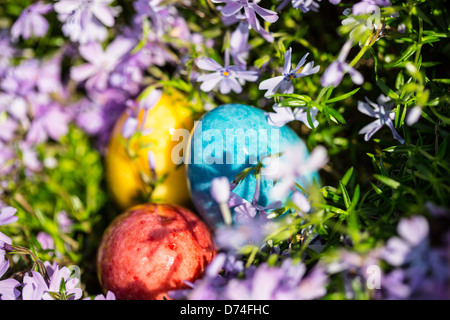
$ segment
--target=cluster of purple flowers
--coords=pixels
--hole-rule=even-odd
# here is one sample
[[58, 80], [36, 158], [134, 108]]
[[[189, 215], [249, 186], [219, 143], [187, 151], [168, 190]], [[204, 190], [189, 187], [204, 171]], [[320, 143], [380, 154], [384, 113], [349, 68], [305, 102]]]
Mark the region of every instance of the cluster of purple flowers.
[[[74, 124], [96, 138], [101, 152], [107, 144], [112, 127], [119, 116], [148, 83], [147, 68], [175, 62], [176, 56], [171, 51], [180, 49], [180, 54], [184, 54], [184, 48], [178, 48], [162, 37], [168, 34], [188, 42], [196, 42], [200, 47], [206, 43], [201, 35], [191, 32], [174, 5], [166, 5], [158, 1], [137, 1], [133, 4], [136, 10], [130, 26], [122, 27], [121, 36], [108, 43], [108, 29], [113, 27], [121, 8], [111, 6], [112, 1], [104, 0], [60, 0], [53, 4], [42, 1], [36, 2], [24, 10], [9, 30], [3, 30], [0, 34], [0, 116], [0, 177], [2, 181], [15, 181], [18, 168], [25, 168], [28, 175], [41, 171], [46, 161], [37, 152], [38, 145], [50, 141], [57, 141], [69, 131], [70, 123]], [[50, 30], [46, 15], [53, 11], [57, 13], [63, 33], [69, 41], [51, 57], [29, 58], [24, 51], [14, 47], [16, 41], [45, 37]], [[75, 62], [69, 74], [62, 68], [64, 58]], [[77, 89], [81, 89], [86, 93], [79, 99]], [[150, 24], [149, 30], [144, 30], [145, 23]]]
[[322, 266], [316, 266], [308, 271], [305, 265], [301, 263], [294, 263], [293, 260], [288, 258], [283, 261], [280, 266], [270, 266], [265, 263], [258, 266], [252, 266], [248, 268], [244, 268], [242, 261], [237, 260], [235, 256], [222, 253], [221, 252], [207, 268], [205, 276], [194, 283], [186, 283], [191, 289], [170, 292], [173, 298], [181, 298], [193, 300], [309, 300], [321, 298], [326, 294], [326, 286], [328, 283], [328, 278]]
[[[80, 286], [80, 279], [73, 276], [72, 270], [67, 267], [61, 267], [55, 262], [46, 261], [40, 265], [45, 268], [45, 271], [32, 269], [25, 271], [19, 280], [11, 276], [8, 278], [1, 280], [9, 270], [10, 264], [8, 257], [8, 252], [18, 250], [12, 244], [12, 240], [0, 231], [0, 300], [77, 300], [82, 298], [84, 294]], [[15, 215], [17, 211], [14, 207], [0, 205], [0, 226], [16, 222], [19, 218]], [[41, 233], [37, 238], [44, 249], [53, 249], [53, 244], [45, 234]], [[115, 295], [111, 292], [107, 292], [106, 296], [100, 294], [94, 297], [95, 300], [115, 300]], [[70, 227], [71, 223], [68, 219], [66, 215], [62, 212], [58, 219], [64, 227]], [[86, 300], [90, 300], [90, 297], [85, 297]]]

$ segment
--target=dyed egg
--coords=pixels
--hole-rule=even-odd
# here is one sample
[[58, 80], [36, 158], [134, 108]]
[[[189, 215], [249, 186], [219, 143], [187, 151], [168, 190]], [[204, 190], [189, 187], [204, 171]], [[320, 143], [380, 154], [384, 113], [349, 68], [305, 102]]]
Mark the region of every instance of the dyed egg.
[[134, 206], [116, 218], [106, 230], [102, 238], [97, 257], [97, 270], [100, 283], [104, 289], [112, 291], [119, 300], [151, 300], [170, 299], [168, 291], [187, 288], [183, 280], [192, 282], [201, 277], [206, 267], [211, 261], [215, 255], [215, 246], [210, 232], [206, 225], [192, 212], [182, 207], [174, 205], [152, 204]]
[[[270, 126], [263, 110], [243, 104], [229, 104], [218, 107], [207, 113], [196, 123], [191, 135], [187, 151], [186, 165], [188, 184], [193, 202], [198, 211], [212, 227], [222, 224], [223, 220], [218, 204], [213, 200], [210, 193], [211, 183], [214, 178], [224, 176], [228, 178], [230, 182], [234, 179], [236, 175], [246, 168], [256, 165], [263, 157], [285, 151], [289, 148], [294, 146], [302, 148], [304, 156], [308, 156], [308, 151], [304, 143], [294, 131], [288, 126], [278, 127]], [[251, 202], [256, 188], [256, 178], [250, 173], [232, 192]], [[262, 176], [259, 204], [265, 206], [274, 201], [279, 200], [284, 201], [287, 199], [275, 199], [270, 196], [270, 192], [274, 185], [273, 180], [267, 179]], [[314, 180], [319, 181], [318, 173], [302, 177], [297, 181], [302, 187], [311, 184]]]
[[[129, 116], [126, 112], [120, 117], [114, 128], [105, 159], [106, 175], [109, 189], [114, 199], [122, 211], [133, 205], [149, 201], [148, 196], [151, 191], [151, 202], [164, 202], [182, 205], [189, 205], [190, 199], [185, 177], [185, 168], [173, 162], [171, 156], [172, 148], [180, 142], [171, 140], [171, 130], [178, 129], [191, 130], [193, 125], [193, 111], [188, 101], [178, 93], [173, 91], [163, 93], [158, 103], [148, 111], [143, 125], [144, 109], [140, 113], [138, 126], [143, 127], [144, 134], [134, 140], [130, 147], [135, 155], [134, 160], [127, 154], [121, 134], [123, 125]], [[156, 186], [153, 190], [142, 178], [141, 171], [150, 176], [148, 160], [148, 150], [153, 151], [157, 178], [165, 177], [164, 181]]]

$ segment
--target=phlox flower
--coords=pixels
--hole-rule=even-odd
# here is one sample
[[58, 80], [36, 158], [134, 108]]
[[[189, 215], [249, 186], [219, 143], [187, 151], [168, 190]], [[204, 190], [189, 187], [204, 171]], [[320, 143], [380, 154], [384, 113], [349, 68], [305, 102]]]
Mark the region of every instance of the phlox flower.
[[297, 147], [289, 148], [280, 156], [273, 156], [266, 158], [261, 172], [265, 176], [278, 181], [277, 183], [271, 191], [271, 196], [276, 199], [281, 199], [287, 196], [291, 190], [296, 191], [295, 184], [297, 180], [322, 168], [327, 164], [328, 160], [327, 151], [325, 147], [319, 146], [312, 150], [309, 156], [306, 156], [307, 149], [301, 145]]
[[257, 14], [266, 21], [272, 23], [278, 20], [278, 16], [276, 12], [261, 7], [257, 4], [261, 1], [259, 0], [252, 0], [254, 1], [246, 0], [212, 0], [213, 3], [225, 3], [225, 6], [220, 9], [223, 16], [228, 17], [234, 17], [243, 15], [245, 18], [254, 29], [258, 31], [262, 29], [259, 21], [257, 18]]
[[229, 57], [227, 53], [226, 55], [225, 67], [221, 65], [214, 60], [206, 57], [198, 58], [195, 62], [198, 68], [208, 71], [214, 71], [211, 73], [202, 75], [197, 78], [197, 82], [203, 82], [200, 87], [201, 91], [209, 92], [218, 86], [221, 93], [223, 94], [227, 94], [231, 91], [238, 93], [242, 93], [242, 85], [247, 81], [255, 82], [258, 78], [258, 71], [246, 71], [244, 68], [232, 65], [229, 65]]
[[353, 42], [349, 39], [344, 45], [341, 50], [337, 60], [331, 63], [324, 73], [321, 79], [321, 85], [324, 87], [330, 86], [337, 87], [341, 82], [345, 73], [349, 74], [353, 82], [357, 85], [362, 85], [364, 81], [363, 75], [351, 66], [345, 61], [351, 48]]
[[49, 26], [48, 22], [42, 15], [49, 13], [52, 9], [52, 4], [44, 4], [41, 2], [37, 2], [24, 9], [19, 17], [16, 22], [12, 25], [11, 30], [11, 36], [16, 39], [21, 36], [25, 39], [29, 39], [31, 36], [42, 37], [47, 33]]
[[109, 7], [113, 0], [61, 0], [54, 3], [54, 8], [58, 15], [59, 20], [64, 23], [62, 29], [64, 34], [70, 37], [71, 41], [83, 44], [93, 41], [102, 41], [106, 40], [107, 34], [107, 30], [104, 26], [110, 27], [114, 26], [114, 18], [118, 15], [120, 7]]
[[288, 48], [290, 49], [286, 51], [284, 59], [285, 60], [284, 65], [281, 76], [278, 76], [262, 81], [259, 86], [259, 90], [267, 90], [264, 96], [267, 97], [273, 95], [277, 92], [284, 93], [294, 93], [293, 79], [295, 79], [313, 74], [319, 72], [320, 66], [314, 67], [314, 62], [310, 62], [306, 64], [303, 68], [301, 72], [298, 72], [300, 68], [304, 65], [309, 54], [310, 53], [306, 53], [294, 69], [292, 69], [291, 58], [292, 48]]
[[[303, 122], [307, 127], [311, 129], [311, 127], [307, 119], [307, 107], [297, 107], [293, 109], [289, 107], [279, 107], [276, 103], [273, 107], [274, 112], [266, 112], [267, 119], [269, 124], [277, 127], [281, 127], [290, 122], [296, 120]], [[319, 123], [316, 119], [314, 119], [318, 112], [318, 108], [312, 107], [310, 110], [311, 119], [315, 128]]]
[[[4, 280], [0, 280], [0, 296], [0, 300], [16, 300], [20, 295], [20, 291], [16, 288], [21, 285], [20, 284], [17, 280], [13, 279], [6, 279]], [[0, 279], [1, 279], [8, 269], [9, 267], [9, 261], [5, 259], [4, 255], [0, 254]]]
[[86, 86], [88, 90], [96, 90], [101, 91], [106, 89], [108, 85], [109, 77], [125, 55], [130, 52], [134, 45], [134, 41], [121, 37], [117, 37], [104, 51], [100, 43], [93, 42], [80, 46], [80, 55], [89, 62], [79, 66], [72, 67], [71, 74], [72, 79], [78, 82], [86, 80]]
[[367, 97], [366, 100], [367, 102], [358, 101], [358, 109], [360, 112], [377, 119], [364, 127], [359, 131], [359, 134], [364, 134], [365, 141], [367, 141], [379, 130], [385, 125], [389, 127], [393, 134], [394, 139], [398, 140], [401, 144], [404, 144], [404, 140], [398, 133], [395, 129], [393, 121], [395, 118], [395, 112], [391, 110], [393, 106], [393, 103], [386, 103], [390, 100], [385, 96], [381, 94], [377, 100], [377, 104], [372, 102]]

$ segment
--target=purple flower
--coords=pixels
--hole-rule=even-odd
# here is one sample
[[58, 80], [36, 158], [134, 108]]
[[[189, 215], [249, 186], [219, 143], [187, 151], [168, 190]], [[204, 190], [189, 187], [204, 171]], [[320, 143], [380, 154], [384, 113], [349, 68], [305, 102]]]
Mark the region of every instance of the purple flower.
[[[282, 9], [290, 2], [292, 3], [293, 8], [299, 9], [303, 12], [305, 13], [311, 11], [313, 11], [317, 12], [319, 8], [319, 3], [317, 3], [322, 1], [320, 0], [315, 1], [313, 0], [283, 0], [282, 2], [277, 8], [278, 11]], [[340, 3], [342, 1], [340, 0], [329, 0], [330, 3], [335, 5]]]
[[38, 154], [37, 154], [36, 150], [34, 150], [30, 144], [26, 142], [20, 142], [19, 145], [20, 150], [22, 154], [22, 160], [24, 167], [28, 170], [32, 172], [38, 172], [42, 170], [42, 165], [38, 158]]
[[93, 42], [80, 46], [80, 55], [89, 62], [80, 66], [73, 67], [71, 70], [71, 75], [72, 79], [78, 82], [87, 80], [86, 84], [87, 90], [97, 90], [102, 91], [106, 89], [109, 81], [109, 76], [114, 70], [124, 55], [130, 52], [134, 44], [134, 41], [124, 38], [118, 37], [110, 44], [105, 51], [99, 43]]
[[211, 186], [211, 190], [210, 190], [212, 198], [218, 203], [226, 203], [228, 200], [230, 196], [230, 184], [227, 177], [219, 177], [214, 179], [213, 180]]
[[36, 83], [37, 89], [42, 93], [62, 93], [63, 91], [61, 75], [61, 67], [62, 55], [59, 54], [51, 59], [40, 64], [39, 69], [38, 77]]
[[243, 14], [248, 22], [254, 29], [258, 31], [262, 29], [259, 21], [256, 15], [258, 15], [266, 21], [272, 23], [278, 20], [278, 16], [276, 12], [261, 7], [257, 4], [261, 0], [255, 0], [251, 2], [248, 0], [212, 0], [213, 3], [225, 3], [225, 6], [220, 9], [223, 16], [228, 17], [235, 17], [240, 18]]
[[367, 141], [380, 129], [386, 124], [391, 130], [395, 139], [399, 141], [402, 144], [404, 144], [404, 140], [398, 133], [395, 129], [393, 121], [395, 118], [395, 112], [391, 110], [393, 106], [393, 102], [388, 104], [389, 98], [385, 97], [384, 95], [380, 95], [377, 101], [378, 105], [374, 103], [367, 98], [366, 99], [367, 103], [360, 101], [358, 103], [358, 109], [360, 112], [377, 119], [364, 127], [359, 131], [359, 134], [365, 134], [365, 141]]
[[[196, 65], [201, 69], [214, 72], [208, 74], [202, 75], [197, 78], [197, 82], [203, 82], [199, 89], [208, 92], [219, 86], [219, 89], [222, 94], [227, 94], [231, 91], [238, 93], [242, 93], [242, 86], [247, 81], [255, 82], [258, 77], [258, 72], [254, 71], [246, 71], [241, 67], [231, 65], [230, 67], [227, 60], [224, 67], [223, 67], [213, 59], [204, 57], [196, 59]], [[226, 53], [226, 61], [228, 56]]]
[[426, 242], [429, 232], [429, 225], [427, 220], [421, 216], [415, 216], [410, 218], [405, 218], [400, 221], [397, 226], [397, 231], [400, 237], [393, 237], [388, 240], [382, 254], [383, 259], [394, 266], [400, 266], [411, 258], [412, 253], [417, 253], [424, 250], [418, 250], [419, 246]]
[[39, 232], [36, 237], [37, 240], [41, 246], [43, 250], [53, 250], [55, 247], [53, 238], [48, 234], [44, 232]]
[[3, 77], [8, 70], [10, 66], [10, 59], [13, 58], [16, 53], [16, 51], [14, 47], [11, 42], [11, 38], [8, 31], [6, 30], [1, 30], [0, 33], [0, 77]]
[[321, 85], [324, 87], [330, 86], [337, 87], [341, 82], [345, 73], [349, 74], [353, 82], [357, 85], [361, 85], [365, 82], [362, 74], [345, 62], [352, 45], [353, 41], [347, 41], [342, 48], [337, 60], [331, 63], [324, 73], [321, 79]]
[[123, 138], [128, 139], [135, 134], [138, 127], [138, 121], [137, 117], [129, 116], [125, 121], [122, 127], [121, 133], [123, 137]]
[[[16, 289], [20, 284], [17, 280], [13, 279], [7, 279], [3, 280], [0, 280], [0, 300], [15, 300], [20, 296], [20, 292]], [[9, 267], [9, 261], [4, 259], [4, 255], [0, 255], [0, 279], [5, 274]]]
[[259, 219], [261, 224], [268, 222], [267, 211], [272, 210], [280, 209], [282, 205], [281, 201], [275, 201], [271, 203], [264, 207], [258, 204], [259, 199], [260, 195], [261, 181], [261, 174], [258, 174], [256, 180], [256, 186], [255, 190], [254, 195], [251, 202], [250, 202], [243, 198], [232, 192], [229, 200], [227, 205], [231, 208], [234, 208], [235, 216], [235, 220], [240, 223], [247, 224], [253, 222], [254, 218], [255, 218], [257, 213], [259, 214]]
[[302, 217], [303, 213], [307, 213], [311, 210], [311, 206], [310, 203], [304, 194], [298, 191], [295, 191], [292, 196], [291, 199], [292, 201], [299, 210], [298, 215]]
[[107, 291], [106, 296], [102, 295], [103, 294], [98, 295], [93, 299], [95, 300], [116, 300], [115, 294], [113, 292], [109, 291]]
[[313, 172], [320, 169], [326, 165], [328, 161], [327, 151], [325, 147], [321, 146], [317, 146], [308, 157], [306, 153], [307, 151], [305, 147], [300, 147], [290, 148], [285, 151], [283, 155], [279, 156], [273, 156], [266, 158], [263, 162], [264, 165], [261, 172], [265, 176], [278, 181], [277, 183], [271, 191], [271, 196], [276, 199], [282, 199], [287, 196], [290, 190], [295, 190], [295, 186], [296, 180]]
[[107, 36], [107, 31], [104, 25], [108, 27], [114, 26], [114, 17], [118, 15], [120, 7], [109, 7], [110, 3], [114, 0], [60, 0], [54, 4], [54, 8], [58, 15], [59, 20], [64, 23], [62, 29], [65, 35], [70, 37], [71, 41], [84, 44], [93, 41], [104, 41]]
[[315, 11], [317, 12], [319, 8], [319, 4], [317, 1], [309, 0], [291, 0], [293, 8], [299, 9], [303, 12], [305, 13], [310, 11]]
[[405, 121], [407, 124], [407, 125], [411, 126], [418, 122], [422, 114], [422, 107], [418, 106], [414, 106], [411, 110], [408, 111], [407, 116]]
[[44, 293], [48, 292], [48, 286], [46, 281], [40, 273], [35, 271], [31, 271], [29, 275], [25, 275], [23, 279], [22, 290], [22, 300], [43, 300]]
[[[289, 107], [278, 107], [276, 103], [273, 107], [274, 112], [266, 112], [267, 119], [269, 124], [273, 126], [280, 127], [284, 126], [286, 124], [295, 120], [298, 120], [304, 123], [307, 127], [311, 129], [311, 127], [307, 119], [307, 107], [298, 107], [293, 109]], [[311, 119], [315, 128], [319, 123], [318, 121], [314, 119], [318, 112], [318, 108], [312, 107], [310, 110]]]
[[170, 14], [169, 8], [165, 5], [162, 5], [163, 0], [139, 0], [133, 2], [133, 6], [137, 13], [137, 19], [141, 20], [144, 18], [150, 18], [153, 24], [154, 29], [158, 35], [162, 35], [164, 31], [165, 27], [165, 23]]
[[245, 21], [241, 21], [235, 31], [231, 34], [230, 41], [230, 53], [235, 65], [245, 68], [247, 64], [247, 60], [250, 48], [252, 48], [248, 45], [249, 31], [249, 26], [248, 22], [244, 20]]
[[305, 264], [294, 264], [291, 259], [285, 259], [280, 267], [270, 267], [264, 263], [257, 267], [252, 274], [244, 280], [234, 279], [229, 282], [226, 288], [225, 295], [228, 299], [235, 300], [310, 300], [319, 298], [326, 294], [326, 286], [328, 282], [328, 278], [322, 267], [317, 266], [313, 269], [305, 277], [306, 269]]
[[52, 266], [47, 260], [44, 264], [46, 267], [49, 278], [48, 282], [39, 272], [32, 271], [31, 275], [25, 275], [23, 283], [23, 287], [22, 291], [24, 300], [52, 300], [54, 299], [50, 293], [60, 294], [61, 283], [64, 281], [65, 285], [65, 293], [66, 297], [70, 296], [67, 300], [77, 300], [81, 298], [82, 294], [82, 290], [78, 287], [79, 279], [70, 277], [71, 271], [66, 267], [60, 268], [55, 262]]
[[59, 211], [56, 215], [56, 219], [58, 223], [59, 229], [64, 233], [68, 233], [72, 230], [73, 222], [69, 217], [69, 215], [64, 211]]
[[372, 12], [374, 8], [390, 6], [391, 4], [390, 0], [363, 0], [359, 2], [355, 4], [354, 4], [352, 9], [355, 16]]
[[66, 267], [60, 268], [57, 264], [51, 265], [47, 262], [45, 263], [50, 280], [47, 291], [43, 296], [43, 300], [52, 300], [53, 298], [47, 293], [50, 292], [59, 293], [62, 280], [65, 282], [66, 291], [66, 295], [73, 295], [67, 300], [79, 300], [82, 296], [82, 290], [78, 287], [79, 283], [79, 279], [75, 278], [71, 278], [71, 271]]
[[[153, 130], [150, 128], [144, 128], [149, 110], [155, 106], [159, 101], [162, 95], [162, 91], [151, 87], [149, 87], [144, 93], [140, 95], [138, 102], [129, 99], [126, 103], [128, 116], [125, 121], [122, 127], [121, 132], [122, 136], [126, 139], [128, 139], [135, 134], [137, 130], [146, 134]], [[143, 119], [140, 121], [137, 119], [143, 110]]]
[[4, 225], [16, 222], [18, 219], [18, 217], [14, 215], [17, 213], [17, 209], [16, 209], [12, 207], [8, 206], [6, 207], [0, 208], [0, 225]]
[[30, 7], [25, 8], [15, 23], [11, 26], [11, 34], [13, 38], [18, 38], [21, 36], [25, 39], [29, 38], [33, 35], [37, 37], [43, 37], [47, 33], [49, 26], [48, 22], [42, 15], [46, 14], [51, 11], [53, 5], [49, 4], [43, 4], [42, 2], [38, 2], [29, 6]]
[[38, 144], [46, 141], [48, 137], [55, 140], [58, 140], [68, 132], [68, 125], [71, 120], [71, 115], [66, 112], [64, 112], [58, 104], [41, 105], [37, 104], [34, 111], [34, 119], [27, 134], [26, 141], [32, 144]]
[[105, 120], [103, 114], [103, 106], [90, 100], [86, 98], [80, 101], [74, 108], [78, 109], [76, 117], [76, 125], [90, 135], [95, 135], [101, 132], [105, 125]]
[[301, 72], [297, 71], [305, 64], [307, 56], [310, 54], [306, 53], [294, 69], [292, 69], [291, 58], [292, 48], [288, 49], [285, 54], [285, 58], [284, 67], [282, 72], [282, 76], [278, 76], [262, 81], [259, 86], [259, 90], [267, 90], [264, 96], [267, 97], [274, 95], [278, 91], [281, 93], [294, 93], [294, 88], [292, 80], [298, 78], [310, 75], [318, 72], [320, 68], [319, 66], [313, 67], [315, 62], [310, 62], [306, 64], [303, 68]]

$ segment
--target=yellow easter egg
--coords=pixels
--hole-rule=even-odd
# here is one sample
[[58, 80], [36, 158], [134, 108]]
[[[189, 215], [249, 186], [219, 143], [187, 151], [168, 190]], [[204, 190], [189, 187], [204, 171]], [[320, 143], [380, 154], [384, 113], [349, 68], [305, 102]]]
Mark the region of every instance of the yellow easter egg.
[[[130, 115], [126, 112], [120, 117], [114, 127], [105, 158], [106, 179], [113, 197], [120, 208], [126, 209], [134, 205], [149, 201], [156, 203], [170, 203], [185, 206], [191, 203], [187, 185], [184, 165], [175, 164], [172, 157], [172, 150], [181, 141], [172, 141], [172, 134], [174, 129], [184, 129], [190, 131], [193, 126], [193, 107], [183, 95], [173, 90], [165, 90], [156, 104], [148, 111], [146, 116], [143, 108], [138, 111], [137, 122], [138, 133], [127, 139], [122, 136], [122, 128], [125, 122]], [[150, 171], [148, 159], [149, 150], [154, 154], [155, 172]], [[139, 99], [145, 98], [145, 91]]]

